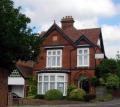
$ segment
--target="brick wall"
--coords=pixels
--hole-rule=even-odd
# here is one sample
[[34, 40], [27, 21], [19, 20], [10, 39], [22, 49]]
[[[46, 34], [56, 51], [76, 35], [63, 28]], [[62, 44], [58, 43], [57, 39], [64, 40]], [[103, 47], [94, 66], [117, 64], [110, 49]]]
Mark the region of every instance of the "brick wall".
[[[46, 66], [46, 50], [44, 46], [48, 46], [57, 44], [58, 45], [64, 46], [62, 50], [62, 68], [69, 69], [70, 67], [71, 66], [72, 68], [77, 66], [77, 51], [76, 47], [74, 50], [74, 47], [69, 43], [68, 42], [68, 41], [63, 38], [58, 32], [54, 31], [54, 32], [50, 34], [48, 38], [45, 39], [41, 48], [41, 52], [38, 58], [38, 61], [34, 68], [35, 69], [44, 69]], [[95, 66], [95, 50], [92, 46], [90, 49], [90, 69], [91, 67], [94, 68]], [[56, 42], [52, 41], [52, 37], [56, 35], [57, 37], [58, 35], [57, 39], [58, 37], [58, 41]], [[70, 55], [71, 57], [71, 65], [70, 63]], [[71, 56], [70, 54], [71, 52]]]

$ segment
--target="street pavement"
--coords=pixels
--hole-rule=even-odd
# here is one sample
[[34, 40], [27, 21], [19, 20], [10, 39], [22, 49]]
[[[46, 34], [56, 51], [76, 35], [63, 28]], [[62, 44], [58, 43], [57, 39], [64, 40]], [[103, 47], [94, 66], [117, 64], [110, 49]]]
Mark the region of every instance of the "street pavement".
[[32, 106], [28, 106], [30, 105], [26, 106], [8, 106], [11, 107], [120, 107], [120, 99], [114, 99], [114, 100], [106, 102], [102, 102], [90, 103], [86, 103], [76, 104], [72, 104], [58, 105], [46, 105]]

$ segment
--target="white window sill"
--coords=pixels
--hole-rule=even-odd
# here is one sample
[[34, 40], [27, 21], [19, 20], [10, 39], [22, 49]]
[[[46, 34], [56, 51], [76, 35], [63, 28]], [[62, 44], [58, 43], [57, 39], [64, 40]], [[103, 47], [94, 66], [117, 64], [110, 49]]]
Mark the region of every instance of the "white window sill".
[[82, 67], [89, 67], [89, 65], [80, 65], [82, 66], [77, 66], [77, 68]]
[[61, 66], [59, 67], [45, 67], [48, 68], [63, 68]]

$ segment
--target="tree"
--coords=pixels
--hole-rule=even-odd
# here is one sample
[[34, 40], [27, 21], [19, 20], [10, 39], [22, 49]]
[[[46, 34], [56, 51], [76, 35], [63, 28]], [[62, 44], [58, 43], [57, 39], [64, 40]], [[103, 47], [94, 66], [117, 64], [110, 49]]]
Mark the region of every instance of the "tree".
[[105, 76], [109, 73], [116, 73], [117, 69], [117, 64], [116, 60], [112, 59], [105, 59], [100, 63], [102, 64], [99, 64], [96, 68], [96, 76], [99, 77], [104, 77], [102, 78], [107, 77]]
[[99, 82], [103, 85], [104, 85], [110, 89], [111, 87], [111, 89], [120, 88], [120, 60], [118, 59], [114, 60], [116, 59], [106, 59], [102, 61], [100, 65], [97, 66], [96, 71], [96, 75], [99, 79]]
[[0, 99], [0, 107], [6, 107], [7, 105], [7, 85], [8, 75], [9, 73], [15, 65], [16, 61], [20, 60], [19, 59], [23, 60], [27, 60], [30, 59], [35, 58], [36, 55], [39, 50], [38, 45], [36, 47], [36, 42], [38, 38], [34, 36], [31, 32], [32, 31], [27, 25], [29, 22], [30, 24], [30, 19], [20, 12], [20, 7], [18, 8], [14, 8], [14, 4], [13, 1], [9, 0], [0, 0], [0, 96], [2, 96], [2, 99]]
[[117, 74], [119, 78], [120, 76], [120, 60], [117, 60]]

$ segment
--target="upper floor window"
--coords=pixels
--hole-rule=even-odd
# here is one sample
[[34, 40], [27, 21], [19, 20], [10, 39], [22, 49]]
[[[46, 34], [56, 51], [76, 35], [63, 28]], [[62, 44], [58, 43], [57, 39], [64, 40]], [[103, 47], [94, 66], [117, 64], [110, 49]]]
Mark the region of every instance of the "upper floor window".
[[89, 66], [89, 48], [78, 48], [77, 51], [77, 66], [80, 67]]
[[47, 67], [62, 67], [62, 50], [60, 49], [56, 49], [58, 50], [52, 49], [54, 50], [47, 50], [47, 58], [46, 58], [47, 60], [46, 63], [47, 61], [46, 66]]

